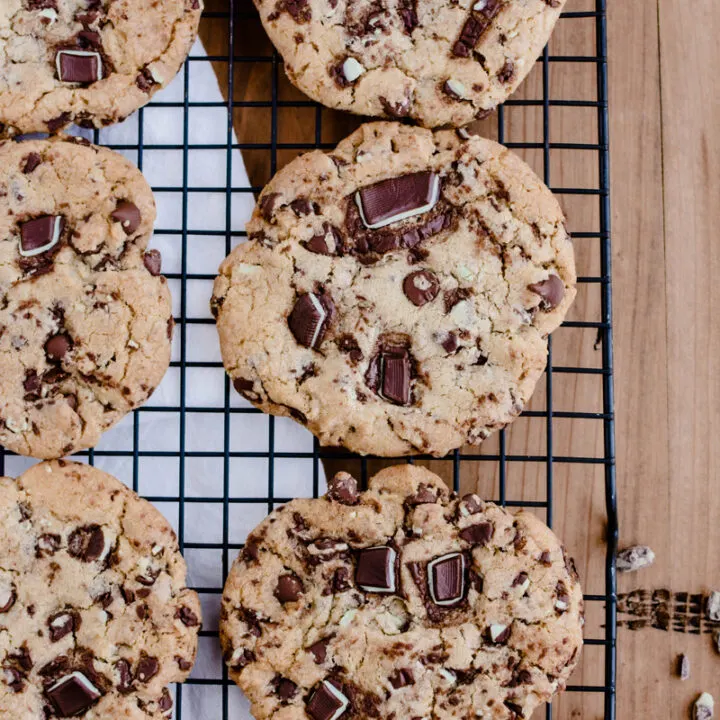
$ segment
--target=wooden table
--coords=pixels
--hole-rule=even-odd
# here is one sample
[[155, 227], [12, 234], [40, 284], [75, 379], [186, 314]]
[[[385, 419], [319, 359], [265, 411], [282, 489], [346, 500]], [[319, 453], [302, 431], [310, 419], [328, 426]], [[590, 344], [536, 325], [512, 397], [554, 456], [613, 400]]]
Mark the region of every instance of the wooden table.
[[[720, 584], [720, 553], [714, 544], [720, 537], [720, 492], [712, 486], [718, 481], [720, 414], [720, 324], [713, 314], [720, 305], [720, 139], [720, 12], [715, 0], [696, 0], [691, 7], [679, 0], [610, 0], [609, 29], [617, 459], [622, 544], [649, 544], [659, 557], [653, 569], [620, 577], [620, 592], [667, 589], [672, 593], [703, 593]], [[633, 616], [622, 615], [618, 644], [618, 718], [685, 718], [694, 696], [706, 689], [720, 698], [720, 656], [714, 651], [708, 625], [700, 622], [702, 596], [686, 603], [682, 595], [663, 606], [671, 609], [670, 625], [687, 631], [654, 629], [650, 604]], [[554, 526], [576, 557], [587, 593], [603, 593], [604, 519], [603, 469], [569, 464], [554, 467]], [[554, 453], [602, 457], [602, 428], [599, 422], [555, 419]], [[597, 376], [555, 376], [554, 408], [601, 411], [601, 385]], [[594, 331], [560, 330], [553, 336], [555, 363], [600, 367]], [[589, 187], [597, 183], [597, 165], [577, 151], [553, 151], [552, 185]], [[596, 113], [553, 107], [550, 139], [568, 142], [596, 142]], [[553, 64], [550, 86], [554, 96], [595, 99], [594, 66]], [[594, 21], [561, 21], [550, 46], [553, 54], [594, 54]], [[508, 466], [508, 486], [516, 498], [545, 499], [545, 466], [522, 463]], [[268, 99], [272, 67], [241, 63], [234, 71], [236, 100]], [[543, 421], [522, 418], [507, 432], [508, 453], [545, 453]], [[315, 141], [315, 109], [280, 110], [280, 141], [310, 143]], [[245, 107], [236, 111], [235, 126], [240, 142], [269, 142], [270, 109]], [[602, 696], [568, 694], [557, 700], [554, 718], [602, 719]], [[511, 109], [506, 112], [507, 141], [542, 138], [541, 109]], [[463, 463], [462, 487], [497, 498], [496, 465]], [[598, 227], [597, 202], [567, 195], [562, 199], [574, 231]], [[268, 54], [269, 46], [258, 22], [242, 20], [235, 46], [242, 55]], [[603, 683], [602, 648], [587, 647], [572, 684], [595, 685]], [[323, 110], [323, 142], [333, 142], [353, 130], [357, 119]], [[599, 318], [600, 296], [596, 286], [582, 286], [570, 318]], [[246, 151], [245, 160], [253, 185], [262, 186], [272, 174], [269, 151]], [[205, 20], [202, 35], [211, 55], [227, 53], [226, 20]], [[598, 248], [581, 239], [576, 244], [579, 275], [598, 274]], [[518, 97], [540, 97], [541, 77], [537, 67], [519, 91]], [[683, 682], [673, 675], [676, 655], [687, 652], [692, 666], [690, 679]], [[601, 636], [603, 617], [597, 606], [588, 613], [587, 636]], [[280, 77], [280, 99], [304, 97]], [[567, 10], [594, 10], [594, 0], [569, 0]], [[537, 170], [543, 170], [540, 150], [522, 153]], [[545, 409], [542, 382], [529, 408]], [[495, 121], [490, 117], [479, 126], [482, 132], [495, 137]], [[277, 158], [282, 165], [298, 153], [284, 150]], [[484, 444], [483, 451], [496, 451], [497, 437]], [[227, 67], [217, 63], [221, 83], [227, 79]], [[436, 461], [428, 465], [447, 475], [446, 466]]]

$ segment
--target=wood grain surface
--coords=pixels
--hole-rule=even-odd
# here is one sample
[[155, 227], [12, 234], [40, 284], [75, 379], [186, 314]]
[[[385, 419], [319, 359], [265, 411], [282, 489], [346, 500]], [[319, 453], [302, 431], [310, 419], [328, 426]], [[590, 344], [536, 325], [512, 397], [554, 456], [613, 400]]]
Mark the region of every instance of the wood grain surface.
[[[657, 552], [654, 568], [620, 577], [620, 593], [635, 593], [621, 602], [635, 614], [622, 614], [618, 645], [618, 718], [687, 718], [693, 698], [705, 689], [720, 698], [720, 656], [714, 651], [709, 624], [700, 621], [702, 594], [720, 584], [718, 461], [720, 457], [720, 325], [713, 314], [719, 306], [720, 229], [720, 10], [714, 0], [696, 0], [690, 13], [681, 0], [615, 0], [609, 3], [609, 38], [617, 464], [622, 544], [647, 543]], [[576, 558], [587, 594], [603, 594], [605, 507], [602, 464], [552, 463], [552, 524]], [[322, 116], [321, 142], [332, 143], [349, 133], [360, 120], [344, 114], [307, 107], [278, 108], [277, 142], [300, 145], [316, 142], [318, 115]], [[541, 150], [517, 150], [554, 187], [598, 187], [597, 153], [583, 149], [553, 150], [546, 169]], [[273, 73], [277, 72], [279, 102], [306, 100], [271, 63], [239, 62], [234, 66], [234, 100], [270, 101]], [[600, 420], [553, 419], [553, 456], [603, 458], [603, 434]], [[552, 373], [554, 411], [602, 412], [602, 378], [595, 374]], [[503, 441], [507, 455], [547, 455], [546, 423], [543, 417], [521, 418], [503, 435], [489, 439], [481, 448], [482, 455], [494, 457]], [[553, 366], [602, 367], [594, 329], [562, 328], [552, 336]], [[551, 63], [548, 81], [551, 98], [596, 100], [595, 63]], [[596, 143], [598, 115], [593, 108], [552, 107], [548, 127], [550, 142]], [[544, 503], [547, 498], [548, 464], [508, 460], [504, 469], [508, 499]], [[595, 19], [561, 19], [549, 47], [552, 55], [595, 55]], [[543, 142], [542, 107], [506, 107], [505, 142]], [[235, 128], [240, 143], [273, 143], [270, 107], [245, 107], [235, 109]], [[461, 487], [498, 500], [500, 468], [496, 459], [462, 462]], [[553, 718], [599, 720], [604, 716], [601, 693], [566, 693], [554, 703]], [[599, 205], [596, 196], [560, 195], [574, 233], [599, 230]], [[268, 55], [271, 48], [258, 20], [247, 14], [236, 25], [235, 54], [244, 57]], [[603, 647], [588, 646], [571, 684], [596, 687], [603, 683]], [[582, 283], [570, 320], [600, 320], [600, 286]], [[252, 185], [263, 186], [274, 171], [269, 148], [243, 151]], [[228, 53], [227, 20], [205, 19], [201, 34], [211, 56]], [[579, 276], [600, 275], [598, 239], [575, 240]], [[537, 65], [515, 97], [542, 99], [543, 73]], [[586, 637], [603, 637], [603, 606], [589, 602]], [[688, 653], [692, 676], [684, 682], [674, 675], [677, 654]], [[542, 380], [528, 410], [546, 410], [546, 383]], [[595, 0], [568, 0], [567, 11], [595, 10]], [[497, 118], [492, 116], [478, 125], [479, 132], [497, 138]], [[326, 470], [360, 470], [360, 460], [328, 463]], [[426, 464], [450, 480], [452, 463], [441, 460]], [[227, 92], [228, 64], [217, 62], [216, 72]], [[302, 149], [278, 149], [279, 167]], [[210, 9], [224, 9], [224, 0], [210, 0]], [[371, 472], [381, 464], [369, 462]], [[536, 511], [547, 520], [545, 508]]]

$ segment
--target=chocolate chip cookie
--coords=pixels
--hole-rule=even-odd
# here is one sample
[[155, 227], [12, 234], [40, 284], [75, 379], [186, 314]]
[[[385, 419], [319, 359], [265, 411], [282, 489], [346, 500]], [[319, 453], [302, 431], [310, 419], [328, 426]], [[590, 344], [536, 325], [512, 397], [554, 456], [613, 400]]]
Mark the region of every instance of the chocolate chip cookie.
[[61, 460], [36, 465], [16, 480], [0, 477], [0, 717], [17, 720], [47, 720], [51, 718], [86, 717], [96, 720], [170, 718], [173, 703], [166, 685], [185, 680], [194, 664], [201, 619], [198, 595], [186, 587], [186, 567], [173, 531], [159, 512], [114, 478], [94, 468]]
[[407, 465], [388, 468], [372, 478], [368, 492], [359, 493], [354, 478], [343, 472], [330, 481], [328, 495], [319, 499], [297, 499], [276, 510], [252, 532], [231, 571], [224, 590], [220, 632], [229, 673], [248, 696], [254, 718], [341, 720], [348, 718], [530, 718], [534, 709], [563, 689], [577, 661], [582, 642], [583, 599], [574, 565], [551, 530], [530, 513], [512, 514], [471, 494], [459, 499], [434, 474], [422, 468]]
[[527, 75], [548, 40], [566, 0], [452, 0], [255, 0], [268, 35], [284, 58], [287, 75], [294, 84], [312, 98], [328, 106], [370, 116], [414, 119], [429, 128], [447, 124], [462, 126], [484, 115], [506, 100]]
[[175, 77], [196, 38], [203, 0], [25, 0], [3, 0], [0, 4], [0, 130], [8, 133], [55, 132], [72, 123], [88, 127], [100, 127], [120, 121], [148, 102], [154, 93], [166, 85]]
[[461, 137], [454, 131], [433, 132], [393, 123], [373, 123], [362, 127], [330, 153], [311, 152], [293, 161], [269, 183], [247, 228], [250, 241], [237, 247], [222, 264], [213, 297], [224, 363], [237, 391], [266, 412], [290, 416], [305, 424], [326, 445], [343, 446], [357, 453], [395, 456], [420, 452], [441, 455], [466, 443], [476, 444], [520, 414], [546, 364], [548, 334], [560, 325], [576, 294], [573, 250], [558, 202], [527, 165], [501, 145], [476, 136]]
[[160, 382], [168, 366], [173, 325], [170, 296], [165, 278], [160, 275], [160, 253], [146, 250], [156, 214], [152, 192], [138, 169], [119, 154], [86, 143], [58, 137], [48, 140], [0, 143], [0, 444], [15, 452], [41, 458], [56, 458], [94, 445], [104, 431], [146, 400]]

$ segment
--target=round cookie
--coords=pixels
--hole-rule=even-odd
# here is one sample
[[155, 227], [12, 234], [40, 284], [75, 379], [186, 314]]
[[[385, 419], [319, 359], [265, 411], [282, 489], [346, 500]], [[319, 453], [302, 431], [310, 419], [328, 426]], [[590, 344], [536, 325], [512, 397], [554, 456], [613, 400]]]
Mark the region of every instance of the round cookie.
[[154, 93], [168, 84], [178, 72], [196, 38], [203, 0], [3, 0], [0, 4], [0, 133], [55, 132], [72, 123], [99, 128], [122, 120], [149, 101]]
[[198, 595], [186, 587], [186, 569], [174, 532], [159, 512], [114, 478], [92, 467], [60, 460], [36, 465], [16, 480], [0, 477], [0, 717], [30, 720], [76, 717], [98, 720], [138, 720], [170, 718], [173, 703], [166, 685], [186, 680], [196, 656], [201, 617]]
[[583, 597], [573, 563], [549, 528], [528, 512], [514, 515], [471, 494], [459, 500], [433, 472], [408, 465], [384, 469], [371, 480], [368, 492], [358, 493], [354, 478], [343, 472], [331, 480], [327, 496], [317, 499], [297, 499], [276, 510], [250, 534], [245, 547], [232, 568], [223, 593], [220, 635], [230, 675], [248, 696], [256, 720], [345, 720], [349, 718], [424, 718], [434, 720], [475, 717], [499, 719], [530, 718], [534, 709], [564, 687], [577, 661], [582, 642]]
[[525, 163], [502, 146], [476, 136], [461, 137], [454, 131], [433, 132], [393, 123], [375, 123], [362, 126], [331, 154], [314, 151], [291, 162], [269, 183], [247, 228], [250, 241], [237, 247], [221, 266], [212, 298], [225, 366], [239, 392], [266, 412], [291, 416], [306, 425], [324, 445], [341, 446], [358, 453], [396, 456], [420, 452], [442, 455], [466, 443], [476, 444], [520, 414], [547, 362], [547, 334], [560, 325], [575, 296], [574, 252], [558, 202]]
[[414, 119], [426, 127], [445, 125], [461, 126], [485, 115], [507, 99], [527, 75], [546, 44], [566, 0], [392, 0], [384, 3], [374, 0], [255, 0], [270, 38], [284, 58], [287, 75], [294, 84], [312, 98], [328, 106], [368, 116]]
[[146, 251], [155, 218], [154, 198], [146, 181], [134, 165], [114, 152], [80, 141], [58, 138], [0, 143], [0, 443], [12, 451], [41, 458], [56, 458], [94, 445], [104, 431], [146, 400], [160, 382], [168, 366], [173, 325], [170, 295], [165, 278], [159, 275], [161, 260], [158, 250]]

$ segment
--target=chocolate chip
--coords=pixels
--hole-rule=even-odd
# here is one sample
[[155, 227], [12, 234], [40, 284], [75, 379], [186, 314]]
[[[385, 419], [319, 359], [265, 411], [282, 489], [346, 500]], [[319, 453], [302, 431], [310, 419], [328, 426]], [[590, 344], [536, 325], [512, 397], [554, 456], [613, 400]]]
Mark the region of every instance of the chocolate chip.
[[415, 684], [414, 674], [410, 668], [403, 668], [405, 669], [400, 669], [393, 675], [389, 677], [389, 681], [394, 688], [397, 689]]
[[383, 227], [392, 223], [427, 212], [432, 209], [440, 197], [439, 175], [429, 171], [424, 171], [386, 180], [361, 189], [356, 195], [356, 200], [361, 217], [366, 227], [372, 229]]
[[543, 309], [547, 310], [551, 310], [556, 307], [562, 302], [565, 292], [565, 287], [563, 282], [557, 275], [551, 274], [547, 279], [538, 283], [534, 283], [528, 286], [528, 289], [540, 296]]
[[71, 338], [66, 334], [60, 334], [50, 337], [45, 345], [45, 350], [46, 354], [51, 360], [60, 361], [64, 358], [67, 353], [71, 348], [73, 344]]
[[473, 545], [485, 546], [493, 536], [494, 532], [494, 528], [492, 524], [488, 522], [483, 522], [465, 528], [459, 532], [461, 538], [465, 541]]
[[150, 273], [151, 275], [156, 276], [160, 275], [161, 271], [162, 259], [161, 254], [158, 250], [154, 249], [145, 253], [143, 257], [143, 262], [146, 268]]
[[33, 257], [49, 250], [58, 243], [65, 225], [63, 216], [44, 216], [25, 222], [21, 225], [20, 252], [23, 257]]
[[80, 625], [80, 617], [77, 613], [73, 612], [62, 611], [53, 615], [48, 618], [47, 623], [51, 642], [56, 642], [78, 629]]
[[549, 551], [543, 551], [539, 558], [539, 562], [544, 565], [550, 567], [552, 563], [551, 555]]
[[409, 353], [405, 348], [397, 347], [388, 347], [381, 350], [371, 361], [366, 377], [367, 384], [384, 399], [392, 403], [400, 405], [410, 405], [411, 363]]
[[307, 648], [307, 651], [313, 655], [316, 664], [322, 664], [326, 661], [327, 655], [327, 648], [331, 638], [326, 638], [316, 642]]
[[439, 282], [435, 274], [426, 270], [420, 270], [407, 275], [403, 282], [403, 291], [406, 296], [415, 306], [420, 307], [435, 299], [439, 292], [440, 286]]
[[365, 591], [383, 593], [394, 593], [396, 589], [396, 565], [397, 553], [392, 547], [375, 547], [358, 551], [357, 566], [355, 576], [355, 583]]
[[139, 209], [134, 203], [127, 201], [119, 201], [115, 209], [111, 214], [111, 218], [116, 222], [120, 223], [126, 235], [131, 235], [137, 230], [141, 223], [141, 215]]
[[320, 346], [324, 338], [334, 307], [332, 301], [329, 296], [325, 295], [318, 296], [312, 293], [307, 293], [300, 296], [296, 302], [288, 318], [288, 324], [292, 333], [299, 344], [309, 348], [316, 349]]
[[32, 152], [23, 159], [23, 167], [22, 172], [25, 174], [30, 174], [41, 164], [42, 160], [41, 156], [37, 153]]
[[100, 526], [93, 524], [77, 528], [71, 533], [68, 539], [68, 552], [71, 556], [76, 558], [85, 562], [91, 562], [98, 559], [103, 553], [105, 541], [103, 532]]
[[306, 710], [308, 714], [314, 720], [337, 720], [345, 711], [349, 705], [349, 700], [340, 690], [328, 681], [326, 680], [320, 684], [311, 697], [306, 706]]
[[175, 616], [176, 619], [180, 619], [183, 624], [188, 627], [195, 627], [199, 626], [200, 622], [197, 615], [190, 608], [183, 606], [176, 611]]
[[47, 688], [46, 693], [55, 708], [56, 712], [62, 717], [71, 717], [85, 712], [101, 698], [101, 692], [81, 671], [76, 671], [61, 678]]
[[133, 684], [133, 678], [130, 663], [125, 659], [120, 659], [114, 664], [119, 678], [117, 685], [118, 692], [123, 695], [132, 692], [135, 688]]
[[297, 685], [293, 682], [286, 678], [284, 678], [278, 675], [273, 679], [272, 683], [274, 687], [276, 695], [283, 701], [289, 700], [295, 696], [297, 692]]
[[103, 73], [102, 57], [98, 52], [81, 50], [59, 50], [56, 56], [56, 64], [59, 81], [64, 82], [87, 84], [91, 84], [102, 79]]
[[465, 557], [460, 553], [451, 553], [435, 559], [428, 564], [428, 582], [431, 598], [436, 605], [450, 606], [462, 600], [465, 589]]
[[56, 534], [41, 534], [38, 538], [35, 548], [35, 553], [37, 558], [53, 555], [56, 553], [60, 546], [61, 542], [61, 537]]
[[333, 477], [328, 484], [327, 496], [332, 500], [347, 505], [354, 505], [358, 503], [359, 499], [359, 494], [357, 482], [349, 473], [344, 472], [340, 472]]
[[144, 683], [148, 683], [151, 679], [157, 675], [160, 669], [160, 664], [157, 658], [143, 654], [137, 665], [135, 675], [138, 681]]
[[295, 574], [284, 574], [279, 577], [275, 593], [276, 598], [282, 603], [294, 602], [298, 600], [303, 591], [303, 586], [301, 581]]

